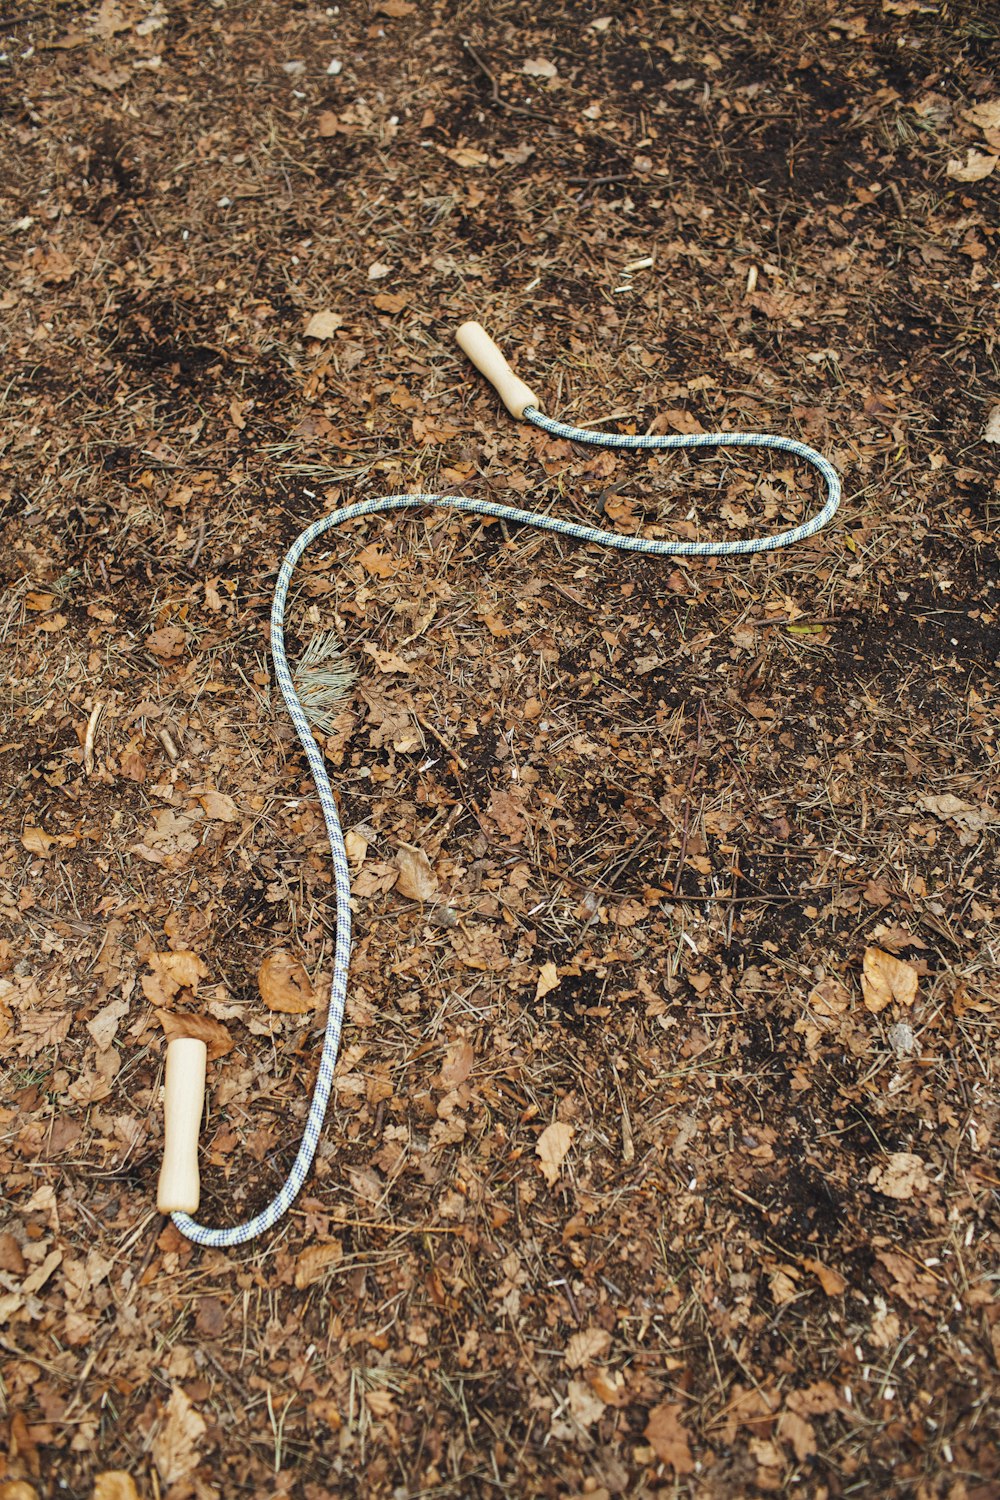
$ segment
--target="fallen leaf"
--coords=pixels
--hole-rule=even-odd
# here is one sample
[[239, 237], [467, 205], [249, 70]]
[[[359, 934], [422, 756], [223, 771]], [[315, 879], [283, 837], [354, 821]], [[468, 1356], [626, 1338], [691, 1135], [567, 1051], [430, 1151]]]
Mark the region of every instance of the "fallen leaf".
[[305, 1015], [315, 1008], [316, 998], [310, 979], [303, 965], [286, 950], [278, 950], [265, 958], [258, 973], [258, 987], [265, 1004], [271, 1011], [294, 1015]]
[[775, 1269], [769, 1276], [769, 1286], [772, 1298], [777, 1306], [783, 1306], [795, 1300], [799, 1293], [795, 1282], [785, 1270]]
[[536, 1144], [535, 1153], [538, 1157], [543, 1175], [550, 1187], [554, 1185], [559, 1175], [561, 1165], [571, 1146], [574, 1134], [573, 1126], [557, 1121], [552, 1123], [543, 1131]]
[[984, 430], [984, 440], [990, 443], [1000, 444], [1000, 405], [996, 405], [989, 413]]
[[337, 1264], [343, 1257], [343, 1247], [341, 1241], [335, 1239], [328, 1242], [309, 1246], [297, 1258], [294, 1279], [297, 1290], [303, 1290], [321, 1279], [330, 1266]]
[[978, 125], [987, 131], [1000, 131], [1000, 97], [992, 100], [979, 103], [964, 112], [964, 118], [974, 124]]
[[120, 1021], [128, 1013], [129, 1001], [121, 997], [105, 1005], [87, 1024], [87, 1028], [99, 1051], [104, 1052], [111, 1046], [115, 1039]]
[[467, 1079], [473, 1068], [475, 1057], [473, 1046], [466, 1040], [460, 1039], [450, 1045], [443, 1061], [440, 1075], [442, 1084], [447, 1089], [456, 1089]]
[[58, 838], [50, 835], [40, 828], [32, 826], [24, 829], [21, 839], [22, 846], [29, 852], [39, 855], [44, 858], [48, 857], [51, 847], [59, 842]]
[[343, 318], [331, 310], [322, 310], [312, 315], [307, 324], [304, 331], [304, 336], [311, 339], [324, 340], [331, 338], [343, 324]]
[[400, 18], [415, 12], [416, 6], [413, 0], [381, 0], [375, 7], [377, 12], [390, 18]]
[[131, 1476], [125, 1471], [118, 1470], [114, 1471], [106, 1471], [95, 1476], [92, 1500], [140, 1500], [139, 1493]]
[[181, 1388], [175, 1385], [166, 1408], [165, 1418], [152, 1441], [152, 1455], [161, 1480], [165, 1485], [171, 1485], [187, 1477], [197, 1467], [199, 1460], [199, 1445], [206, 1431], [206, 1424]]
[[395, 886], [396, 892], [405, 898], [426, 902], [433, 901], [437, 898], [438, 884], [426, 853], [418, 847], [408, 844], [401, 844], [396, 856], [396, 862], [399, 872]]
[[347, 832], [344, 840], [347, 857], [351, 866], [356, 868], [362, 866], [369, 847], [368, 839], [355, 828]]
[[376, 261], [369, 266], [367, 275], [369, 280], [379, 280], [384, 279], [391, 273], [392, 267], [388, 264]]
[[410, 294], [404, 291], [395, 293], [381, 292], [375, 295], [373, 300], [375, 307], [382, 311], [395, 314], [403, 310], [410, 300]]
[[208, 977], [209, 971], [199, 956], [191, 950], [171, 951], [150, 953], [145, 960], [154, 973], [142, 976], [141, 983], [144, 995], [151, 1003], [168, 1006], [181, 988], [189, 989], [196, 995], [200, 980]]
[[568, 1383], [568, 1408], [573, 1419], [582, 1427], [587, 1427], [599, 1420], [605, 1409], [605, 1404], [586, 1382], [571, 1380]]
[[232, 1051], [234, 1044], [231, 1035], [222, 1023], [211, 1018], [197, 1013], [182, 1013], [158, 1008], [156, 1012], [168, 1043], [179, 1038], [191, 1038], [205, 1042], [209, 1060], [216, 1060]]
[[908, 1006], [912, 1005], [917, 994], [918, 976], [912, 965], [876, 947], [868, 947], [864, 956], [861, 984], [865, 1007], [872, 1013], [878, 1014], [892, 1001]]
[[[330, 138], [338, 134], [339, 126], [338, 116], [332, 111], [326, 109], [319, 114], [317, 122], [318, 135], [323, 138]], [[317, 337], [324, 337], [327, 335], [310, 335]]]
[[537, 77], [550, 79], [558, 76], [558, 69], [552, 62], [545, 59], [529, 59], [524, 62], [522, 68], [522, 73], [530, 77]]
[[896, 1152], [888, 1156], [885, 1162], [873, 1167], [869, 1173], [867, 1180], [879, 1193], [897, 1200], [906, 1200], [930, 1186], [921, 1157], [907, 1152]]
[[536, 986], [535, 997], [536, 1002], [556, 988], [560, 982], [560, 978], [557, 967], [554, 962], [548, 961], [541, 966]]
[[591, 1325], [570, 1336], [566, 1347], [564, 1358], [570, 1369], [577, 1369], [593, 1363], [604, 1356], [611, 1348], [611, 1336], [608, 1331], [596, 1325]]
[[37, 1492], [30, 1484], [22, 1480], [13, 1480], [5, 1482], [0, 1482], [0, 1500], [38, 1500]]
[[817, 1452], [814, 1428], [808, 1421], [796, 1412], [786, 1410], [779, 1415], [777, 1426], [778, 1437], [790, 1443], [798, 1461], [802, 1462]]
[[1000, 160], [1000, 156], [982, 153], [970, 147], [966, 153], [966, 160], [953, 159], [948, 161], [946, 169], [947, 175], [954, 180], [967, 183], [983, 180], [993, 172]]
[[236, 805], [232, 797], [216, 790], [209, 790], [198, 795], [197, 799], [209, 819], [226, 822], [234, 822], [239, 820], [239, 814]]
[[805, 1269], [815, 1274], [827, 1296], [837, 1296], [843, 1293], [846, 1287], [845, 1278], [838, 1272], [814, 1258], [805, 1258], [802, 1263]]
[[676, 1404], [662, 1403], [650, 1411], [644, 1435], [662, 1462], [670, 1465], [678, 1476], [694, 1472], [694, 1463], [689, 1444], [689, 1434], [679, 1418], [680, 1407]]
[[466, 168], [486, 165], [489, 160], [488, 154], [475, 148], [465, 147], [460, 147], [445, 151], [445, 155], [457, 165]]
[[378, 1417], [388, 1416], [394, 1410], [395, 1400], [392, 1392], [385, 1389], [375, 1388], [365, 1392], [365, 1403], [374, 1415]]
[[177, 656], [182, 652], [187, 638], [185, 631], [178, 626], [170, 625], [150, 633], [146, 638], [146, 645], [149, 651], [162, 660], [167, 660]]

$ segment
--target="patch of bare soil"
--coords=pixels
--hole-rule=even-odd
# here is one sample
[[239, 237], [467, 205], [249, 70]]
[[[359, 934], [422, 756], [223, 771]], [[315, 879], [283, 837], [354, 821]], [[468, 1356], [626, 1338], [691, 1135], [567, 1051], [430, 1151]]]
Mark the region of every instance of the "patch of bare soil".
[[[0, 880], [2, 1500], [532, 1496], [839, 1497], [988, 1500], [998, 1493], [997, 683], [997, 349], [998, 18], [989, 0], [615, 5], [242, 3], [238, 0], [47, 0], [10, 9], [0, 29], [2, 260]], [[197, 1250], [154, 1211], [165, 1031], [195, 1026], [210, 1042], [201, 1217], [230, 1224], [268, 1201], [294, 1158], [316, 1069], [334, 941], [331, 869], [316, 794], [272, 680], [267, 615], [282, 552], [312, 518], [352, 498], [437, 486], [634, 531], [739, 537], [802, 517], [815, 481], [782, 457], [684, 454], [638, 462], [561, 443], [510, 419], [452, 342], [468, 316], [487, 324], [556, 416], [628, 431], [775, 430], [828, 452], [846, 481], [837, 522], [805, 545], [762, 559], [660, 565], [445, 512], [359, 521], [317, 544], [298, 572], [288, 627], [292, 655], [336, 629], [359, 677], [323, 739], [351, 847], [357, 930], [343, 1052], [317, 1165], [281, 1227], [240, 1251]], [[306, 1003], [271, 1009], [257, 976], [272, 954], [288, 954]]]

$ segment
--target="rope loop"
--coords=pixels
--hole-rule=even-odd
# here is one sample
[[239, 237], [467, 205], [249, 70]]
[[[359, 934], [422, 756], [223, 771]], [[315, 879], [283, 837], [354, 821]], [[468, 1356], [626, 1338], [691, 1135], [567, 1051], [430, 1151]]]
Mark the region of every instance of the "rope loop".
[[303, 531], [286, 554], [277, 579], [271, 613], [271, 646], [276, 678], [314, 778], [331, 848], [336, 898], [336, 938], [329, 1010], [314, 1091], [298, 1152], [284, 1183], [270, 1203], [251, 1219], [227, 1228], [209, 1228], [181, 1211], [170, 1215], [179, 1231], [196, 1244], [223, 1249], [245, 1243], [272, 1228], [288, 1210], [305, 1182], [317, 1150], [331, 1092], [344, 1015], [351, 950], [350, 874], [343, 834], [324, 759], [297, 693], [285, 652], [284, 621], [289, 584], [301, 556], [316, 538], [356, 518], [404, 509], [436, 507], [518, 523], [609, 549], [658, 557], [729, 557], [776, 551], [815, 535], [835, 514], [841, 497], [840, 477], [820, 453], [793, 439], [758, 433], [630, 436], [574, 427], [549, 418], [532, 405], [525, 408], [523, 417], [551, 436], [591, 446], [626, 451], [731, 448], [768, 449], [788, 454], [809, 464], [825, 483], [826, 499], [822, 508], [802, 524], [770, 536], [728, 541], [678, 541], [628, 536], [486, 500], [443, 494], [399, 494], [353, 503], [318, 519]]

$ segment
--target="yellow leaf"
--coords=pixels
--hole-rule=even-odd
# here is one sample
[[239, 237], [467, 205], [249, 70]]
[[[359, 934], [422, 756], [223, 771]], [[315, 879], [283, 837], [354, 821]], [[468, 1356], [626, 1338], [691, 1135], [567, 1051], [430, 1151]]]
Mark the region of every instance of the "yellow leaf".
[[303, 965], [287, 951], [280, 950], [269, 955], [262, 964], [258, 974], [258, 987], [265, 1004], [271, 1011], [294, 1015], [304, 1015], [313, 1010], [317, 1001], [310, 979]]
[[535, 997], [536, 1002], [553, 990], [560, 984], [560, 978], [556, 965], [551, 961], [543, 964], [540, 969], [536, 988]]
[[141, 1500], [134, 1481], [126, 1471], [117, 1470], [115, 1471], [106, 1471], [95, 1476], [93, 1496], [91, 1500]]
[[918, 977], [916, 970], [909, 964], [876, 947], [870, 947], [865, 951], [861, 984], [865, 1007], [872, 1013], [878, 1014], [892, 1001], [908, 1006], [912, 1005], [917, 993]]
[[558, 1178], [561, 1166], [570, 1148], [574, 1135], [573, 1127], [563, 1122], [555, 1121], [543, 1131], [536, 1144], [535, 1153], [539, 1159], [541, 1169], [549, 1186], [553, 1186]]

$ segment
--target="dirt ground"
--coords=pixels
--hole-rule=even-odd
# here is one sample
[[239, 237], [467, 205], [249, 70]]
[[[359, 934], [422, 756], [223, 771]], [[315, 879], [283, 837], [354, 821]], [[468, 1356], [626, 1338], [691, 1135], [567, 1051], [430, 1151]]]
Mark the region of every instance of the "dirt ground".
[[[0, 28], [3, 366], [0, 442], [0, 1033], [2, 1037], [0, 1343], [4, 1405], [0, 1500], [540, 1496], [990, 1499], [999, 1495], [996, 674], [997, 344], [1000, 17], [992, 0], [528, 5], [519, 0], [314, 6], [302, 0], [20, 0]], [[466, 317], [483, 320], [556, 416], [624, 431], [777, 430], [827, 452], [846, 482], [839, 517], [809, 543], [765, 559], [661, 565], [445, 512], [355, 522], [308, 553], [292, 595], [291, 650], [336, 629], [359, 674], [323, 739], [351, 847], [357, 931], [343, 1052], [317, 1163], [295, 1207], [272, 1234], [233, 1252], [197, 1250], [155, 1211], [165, 1034], [190, 1029], [210, 1043], [210, 1103], [202, 1137], [203, 1219], [228, 1224], [265, 1204], [292, 1163], [315, 1074], [334, 931], [330, 860], [314, 788], [272, 682], [267, 612], [281, 554], [308, 521], [352, 498], [439, 487], [655, 535], [738, 537], [793, 522], [816, 504], [815, 478], [783, 457], [685, 454], [646, 463], [575, 447], [513, 421], [453, 343]]]

